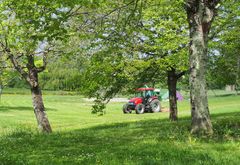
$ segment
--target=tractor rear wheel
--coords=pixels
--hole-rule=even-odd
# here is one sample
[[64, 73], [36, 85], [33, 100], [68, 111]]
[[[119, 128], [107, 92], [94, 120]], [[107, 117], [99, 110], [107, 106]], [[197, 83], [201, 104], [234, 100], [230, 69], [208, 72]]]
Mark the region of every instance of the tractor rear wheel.
[[135, 111], [136, 109], [136, 114], [143, 114], [145, 110], [145, 106], [142, 104], [138, 104], [137, 106], [136, 104]]
[[155, 113], [156, 112], [160, 112], [161, 110], [161, 108], [160, 101], [156, 99], [154, 100], [150, 103], [151, 111], [151, 112]]
[[126, 104], [124, 105], [123, 106], [123, 113], [126, 114], [133, 112], [132, 111], [129, 107], [129, 106], [130, 105]]

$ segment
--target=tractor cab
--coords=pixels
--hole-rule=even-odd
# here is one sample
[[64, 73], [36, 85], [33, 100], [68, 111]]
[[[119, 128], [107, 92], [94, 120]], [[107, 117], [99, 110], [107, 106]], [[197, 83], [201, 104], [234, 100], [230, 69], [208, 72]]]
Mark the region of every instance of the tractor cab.
[[154, 89], [155, 88], [138, 88], [136, 91], [136, 97], [144, 97], [142, 98], [150, 97], [148, 98], [155, 96]]
[[147, 102], [149, 98], [150, 99], [155, 99], [157, 98], [154, 91], [154, 88], [139, 88], [136, 90], [137, 94], [136, 92], [136, 97], [138, 97], [142, 98], [142, 102]]

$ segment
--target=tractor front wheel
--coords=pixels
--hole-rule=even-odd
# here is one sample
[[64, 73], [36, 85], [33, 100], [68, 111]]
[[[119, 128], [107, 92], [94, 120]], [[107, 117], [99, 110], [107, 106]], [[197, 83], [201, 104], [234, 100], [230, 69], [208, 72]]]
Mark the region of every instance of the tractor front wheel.
[[156, 99], [154, 100], [150, 103], [151, 111], [151, 112], [155, 113], [156, 112], [160, 112], [161, 110], [161, 108], [160, 101]]
[[145, 108], [143, 104], [138, 104], [137, 106], [136, 104], [135, 111], [136, 109], [136, 114], [143, 114], [145, 110]]
[[128, 104], [124, 104], [126, 105], [123, 105], [123, 113], [126, 114], [131, 113], [133, 111], [129, 108]]

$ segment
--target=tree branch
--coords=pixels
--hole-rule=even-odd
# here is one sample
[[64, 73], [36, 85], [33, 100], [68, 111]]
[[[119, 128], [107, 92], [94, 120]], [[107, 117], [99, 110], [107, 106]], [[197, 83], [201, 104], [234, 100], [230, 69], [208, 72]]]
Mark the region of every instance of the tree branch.
[[28, 81], [29, 81], [29, 78], [27, 72], [24, 71], [23, 67], [22, 67], [18, 64], [17, 60], [14, 56], [14, 55], [9, 52], [7, 55], [12, 63], [15, 69], [20, 73], [22, 77]]
[[[28, 75], [27, 72], [25, 72], [23, 67], [20, 66], [17, 60], [19, 57], [20, 59], [19, 55], [16, 59], [14, 56], [11, 52], [11, 50], [1, 42], [0, 43], [0, 44], [3, 49], [3, 50], [6, 54], [8, 59], [10, 59], [11, 62], [16, 70], [20, 73], [22, 77], [28, 81], [29, 81]], [[22, 54], [21, 55], [22, 57]]]
[[[95, 23], [100, 20], [100, 24], [102, 25], [103, 24], [103, 20], [109, 16], [117, 11], [119, 11], [124, 8], [125, 8], [130, 5], [134, 3], [136, 1], [137, 4], [138, 0], [134, 0], [130, 1], [130, 2], [126, 4], [115, 8], [109, 11], [105, 14], [101, 15], [100, 16], [96, 18], [91, 20], [92, 21], [86, 20], [86, 21], [84, 25], [78, 27], [77, 30], [80, 30], [86, 27], [87, 26], [89, 26], [93, 24], [97, 24]], [[81, 12], [83, 13], [79, 13], [82, 14], [88, 14], [91, 12]]]
[[183, 71], [183, 72], [178, 73], [180, 74], [176, 74], [177, 78], [178, 79], [182, 77], [182, 76], [186, 74], [187, 71]]
[[55, 51], [51, 49], [54, 47], [54, 44], [51, 45], [45, 50], [37, 53], [35, 54], [41, 55], [42, 54], [43, 65], [40, 67], [36, 67], [36, 69], [38, 73], [42, 72], [46, 69], [47, 63], [47, 57], [48, 53], [52, 51], [53, 52]]
[[182, 76], [190, 72], [190, 69], [183, 71], [178, 74], [175, 75], [177, 75], [177, 79], [181, 78]]

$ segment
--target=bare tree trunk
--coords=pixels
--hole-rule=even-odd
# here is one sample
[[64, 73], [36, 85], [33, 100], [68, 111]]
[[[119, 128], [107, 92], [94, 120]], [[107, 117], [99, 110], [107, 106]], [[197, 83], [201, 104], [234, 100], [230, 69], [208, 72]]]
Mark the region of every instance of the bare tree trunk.
[[42, 97], [41, 89], [38, 86], [36, 87], [31, 88], [32, 98], [33, 105], [34, 111], [37, 121], [39, 130], [43, 132], [50, 133], [52, 132], [52, 130], [46, 114], [45, 111], [45, 109]]
[[38, 72], [36, 68], [29, 67], [29, 82], [31, 89], [32, 96], [32, 100], [34, 111], [37, 121], [39, 130], [43, 132], [50, 133], [52, 132], [52, 130], [47, 116], [45, 112], [45, 109], [42, 97], [42, 93], [40, 87], [39, 88], [38, 76]]
[[179, 73], [176, 73], [176, 70], [173, 68], [172, 67], [170, 71], [168, 71], [168, 84], [169, 96], [169, 100], [170, 114], [169, 119], [172, 121], [176, 121], [178, 120], [178, 116], [177, 99], [177, 83], [179, 79], [180, 78], [188, 71], [183, 71]]
[[192, 124], [191, 133], [212, 133], [213, 131], [209, 113], [207, 93], [205, 73], [206, 73], [207, 53], [208, 34], [213, 20], [215, 15], [215, 8], [219, 0], [211, 0], [207, 1], [201, 0], [188, 0], [187, 3], [186, 8], [190, 30], [190, 47], [189, 51], [190, 55], [190, 90], [191, 108]]
[[170, 114], [169, 119], [172, 121], [177, 121], [178, 119], [177, 101], [176, 91], [177, 81], [177, 76], [175, 72], [175, 69], [171, 69], [173, 70], [168, 71], [168, 84], [169, 96], [169, 100]]

